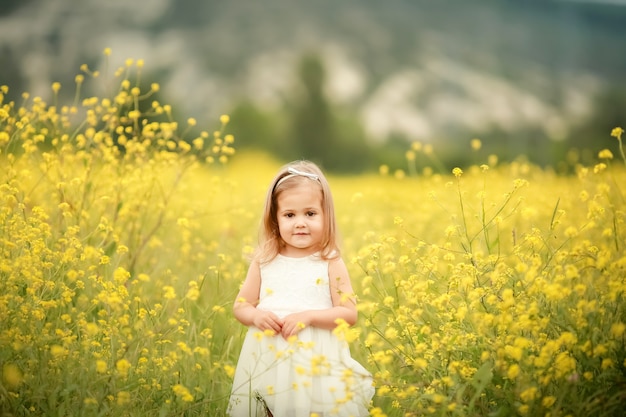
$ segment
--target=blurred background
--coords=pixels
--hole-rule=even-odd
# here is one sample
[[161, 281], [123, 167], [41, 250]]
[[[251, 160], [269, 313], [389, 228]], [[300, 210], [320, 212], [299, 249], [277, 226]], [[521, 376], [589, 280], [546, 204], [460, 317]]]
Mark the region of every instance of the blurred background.
[[49, 100], [51, 82], [60, 81], [69, 102], [74, 94], [74, 77], [85, 62], [91, 69], [103, 69], [105, 47], [112, 48], [111, 67], [123, 66], [126, 58], [145, 59], [143, 81], [160, 83], [159, 102], [171, 104], [180, 120], [195, 116], [201, 127], [211, 126], [224, 112], [232, 117], [228, 132], [235, 134], [237, 151], [264, 150], [283, 160], [308, 158], [335, 172], [356, 172], [375, 169], [382, 163], [399, 168], [405, 167], [404, 155], [413, 142], [432, 145], [443, 167], [463, 166], [476, 161], [468, 143], [475, 138], [482, 140], [482, 158], [495, 153], [504, 161], [522, 156], [536, 163], [564, 170], [574, 161], [592, 160], [600, 148], [616, 149], [616, 139], [609, 136], [613, 127], [626, 125], [626, 1], [618, 0], [484, 0], [338, 0], [233, 0], [1, 0], [0, 5], [0, 84], [10, 86], [9, 98], [17, 101], [24, 90]]

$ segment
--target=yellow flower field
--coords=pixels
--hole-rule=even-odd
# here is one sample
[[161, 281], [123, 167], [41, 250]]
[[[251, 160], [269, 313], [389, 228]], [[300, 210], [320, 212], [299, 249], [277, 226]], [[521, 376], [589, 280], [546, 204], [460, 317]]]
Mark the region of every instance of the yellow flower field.
[[[0, 414], [18, 416], [168, 416], [224, 416], [244, 329], [232, 316], [231, 305], [243, 279], [254, 244], [266, 188], [280, 164], [263, 154], [235, 154], [226, 115], [203, 132], [196, 120], [174, 121], [170, 106], [150, 100], [158, 85], [141, 92], [138, 79], [144, 63], [129, 61], [115, 72], [115, 88], [101, 97], [80, 97], [82, 83], [101, 81], [97, 73], [84, 66], [77, 79], [75, 103], [48, 102], [26, 95], [19, 104], [6, 101], [7, 85], [0, 89], [0, 356]], [[329, 176], [335, 199], [343, 250], [359, 300], [360, 320], [351, 330], [340, 325], [337, 332], [351, 341], [353, 355], [373, 373], [377, 390], [371, 409], [371, 416], [618, 416], [626, 402], [626, 176], [620, 128], [614, 129], [615, 149], [599, 151], [596, 166], [581, 166], [572, 155], [572, 175], [567, 176], [520, 161], [502, 165], [474, 140], [466, 148], [485, 164], [458, 168], [442, 175], [416, 163], [416, 154], [426, 150], [417, 144], [407, 152], [406, 172], [382, 171], [360, 176]], [[55, 94], [65, 87], [53, 84]]]

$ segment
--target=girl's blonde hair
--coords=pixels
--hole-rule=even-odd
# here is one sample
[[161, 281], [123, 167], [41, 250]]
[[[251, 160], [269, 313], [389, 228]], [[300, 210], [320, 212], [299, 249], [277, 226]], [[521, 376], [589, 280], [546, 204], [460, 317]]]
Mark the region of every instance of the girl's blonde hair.
[[284, 244], [279, 232], [277, 216], [277, 199], [282, 192], [296, 187], [306, 181], [315, 181], [320, 187], [322, 198], [321, 204], [323, 212], [324, 224], [320, 253], [322, 259], [333, 259], [340, 255], [337, 243], [337, 231], [333, 200], [329, 185], [320, 168], [313, 162], [302, 160], [292, 162], [282, 167], [272, 181], [267, 192], [264, 210], [259, 233], [259, 245], [255, 258], [261, 263], [267, 263], [274, 259], [279, 253]]

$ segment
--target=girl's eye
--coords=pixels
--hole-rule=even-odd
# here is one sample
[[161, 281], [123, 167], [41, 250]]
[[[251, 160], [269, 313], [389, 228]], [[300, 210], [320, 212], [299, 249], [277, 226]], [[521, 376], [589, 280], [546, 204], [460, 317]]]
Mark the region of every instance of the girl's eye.
[[286, 216], [285, 217], [289, 218], [294, 217], [294, 214], [292, 213], [288, 213], [284, 215]]
[[312, 216], [316, 215], [316, 212], [311, 211], [307, 213], [307, 216]]

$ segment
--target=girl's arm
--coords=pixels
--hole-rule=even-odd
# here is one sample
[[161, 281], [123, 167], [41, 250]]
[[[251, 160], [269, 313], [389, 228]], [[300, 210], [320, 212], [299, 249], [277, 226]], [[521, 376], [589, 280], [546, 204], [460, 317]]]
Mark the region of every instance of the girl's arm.
[[279, 334], [282, 329], [282, 321], [273, 313], [268, 311], [258, 310], [256, 307], [259, 301], [261, 283], [260, 268], [256, 260], [251, 263], [245, 280], [237, 296], [233, 306], [234, 315], [238, 321], [247, 326], [255, 326], [261, 330], [266, 330], [270, 329]]
[[355, 324], [357, 319], [356, 299], [354, 293], [347, 268], [344, 262], [341, 258], [333, 259], [329, 264], [329, 273], [331, 296], [334, 307], [324, 310], [311, 310], [298, 313], [292, 314], [284, 318], [282, 328], [282, 334], [284, 338], [297, 334], [303, 328], [309, 326], [317, 327], [327, 329], [333, 329], [337, 326], [336, 319], [343, 319], [351, 326]]

